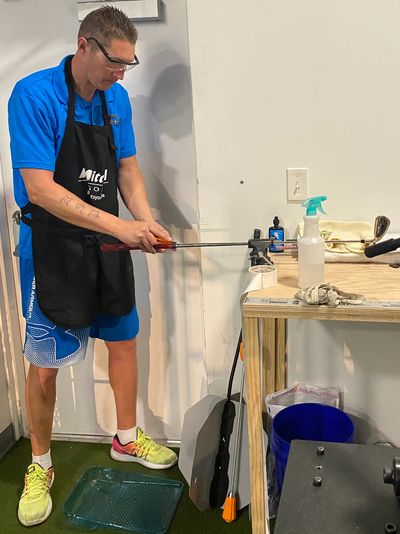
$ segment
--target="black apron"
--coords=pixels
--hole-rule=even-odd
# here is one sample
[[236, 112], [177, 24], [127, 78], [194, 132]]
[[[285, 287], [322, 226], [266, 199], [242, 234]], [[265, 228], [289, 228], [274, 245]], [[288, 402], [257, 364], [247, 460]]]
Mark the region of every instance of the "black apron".
[[[97, 314], [125, 315], [131, 311], [135, 303], [135, 295], [132, 260], [129, 251], [103, 253], [99, 248], [102, 243], [119, 242], [115, 238], [67, 223], [31, 202], [21, 209], [21, 220], [32, 227], [32, 245], [37, 299], [40, 309], [54, 323], [65, 328], [80, 328], [89, 326]], [[105, 126], [94, 126], [75, 121], [75, 99], [70, 58], [65, 65], [65, 74], [68, 91], [68, 108], [65, 132], [55, 166], [54, 181], [73, 193], [88, 204], [112, 214], [118, 217], [118, 172], [112, 127], [108, 120], [107, 107], [104, 92], [100, 91]], [[25, 216], [30, 213], [31, 219]]]

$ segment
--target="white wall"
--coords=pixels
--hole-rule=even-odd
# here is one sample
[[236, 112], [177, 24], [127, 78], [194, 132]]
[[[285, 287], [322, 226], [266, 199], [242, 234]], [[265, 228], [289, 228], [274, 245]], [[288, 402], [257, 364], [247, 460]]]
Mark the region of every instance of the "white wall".
[[[164, 21], [138, 24], [139, 38], [137, 53], [141, 60], [141, 66], [126, 75], [124, 84], [131, 96], [138, 149], [138, 158], [147, 180], [151, 203], [159, 217], [179, 242], [197, 239], [198, 207], [193, 128], [190, 73], [185, 2], [181, 0], [167, 1]], [[139, 253], [134, 254], [137, 300], [141, 323], [139, 342], [139, 423], [156, 438], [179, 439], [184, 411], [204, 393], [203, 334], [199, 256], [196, 251], [183, 254], [166, 253], [161, 257], [149, 257]], [[58, 64], [63, 55], [74, 52], [78, 27], [77, 9], [75, 0], [56, 1], [48, 0], [0, 0], [0, 43], [2, 50], [0, 65], [0, 154], [4, 171], [9, 213], [13, 209], [11, 169], [8, 147], [6, 104], [14, 83], [29, 72]], [[97, 342], [94, 359], [89, 358], [81, 365], [61, 371], [58, 378], [58, 394], [54, 432], [60, 435], [105, 436], [115, 432], [115, 418], [111, 390], [107, 377], [107, 362], [103, 344]]]
[[[400, 85], [400, 34], [396, 25], [400, 15], [400, 3], [396, 0], [279, 0], [256, 0], [246, 3], [236, 0], [188, 0], [188, 15], [200, 204], [201, 240], [244, 240], [256, 226], [266, 230], [277, 213], [291, 238], [303, 214], [299, 205], [287, 205], [285, 169], [289, 167], [308, 167], [310, 171], [310, 195], [326, 194], [328, 218], [373, 221], [377, 214], [386, 214], [392, 221], [392, 230], [400, 229], [399, 193]], [[396, 390], [400, 381], [399, 340], [398, 327], [319, 325], [331, 335], [319, 335], [311, 325], [292, 323], [290, 327], [290, 380], [311, 379], [344, 387], [348, 407], [370, 418], [382, 433], [400, 445]], [[223, 391], [236, 336], [240, 327], [239, 296], [246, 283], [247, 251], [235, 249], [215, 250], [203, 252], [204, 304], [207, 366], [214, 391]], [[353, 360], [354, 375], [343, 363], [349, 359], [348, 349]], [[379, 361], [376, 357], [377, 345], [373, 341], [374, 332], [380, 341]]]

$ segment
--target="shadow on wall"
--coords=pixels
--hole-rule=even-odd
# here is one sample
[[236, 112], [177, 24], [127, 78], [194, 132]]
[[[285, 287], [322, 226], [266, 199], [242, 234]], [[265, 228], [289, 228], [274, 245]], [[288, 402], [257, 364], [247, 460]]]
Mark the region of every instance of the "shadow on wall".
[[[162, 148], [162, 139], [164, 135], [175, 141], [186, 137], [192, 134], [193, 112], [191, 96], [190, 71], [186, 64], [179, 63], [168, 67], [161, 72], [155, 79], [149, 96], [139, 95], [131, 99], [135, 129], [137, 133], [138, 151], [141, 167], [146, 179], [151, 205], [159, 211], [161, 221], [168, 227], [172, 226], [177, 229], [191, 229], [193, 224], [197, 221], [197, 213], [195, 207], [184, 198], [180, 197], [182, 193], [182, 188], [178, 181], [176, 169], [166, 164]], [[151, 58], [150, 70], [157, 65], [166, 63], [168, 59], [168, 53], [163, 53]]]
[[[141, 168], [146, 180], [150, 203], [155, 210], [162, 225], [166, 227], [176, 241], [195, 240], [199, 238], [193, 227], [197, 222], [197, 198], [187, 198], [182, 194], [185, 190], [180, 180], [182, 161], [193, 155], [179, 153], [174, 149], [179, 170], [167, 164], [165, 160], [171, 160], [171, 154], [165, 155], [163, 149], [163, 136], [173, 141], [180, 141], [180, 145], [185, 146], [184, 138], [191, 138], [193, 117], [190, 80], [190, 72], [187, 66], [181, 63], [176, 63], [163, 69], [154, 80], [149, 95], [138, 95], [131, 101], [133, 110], [135, 131], [137, 134], [138, 156]], [[167, 253], [160, 258], [162, 275], [161, 292], [155, 297], [160, 299], [164, 317], [161, 324], [162, 332], [151, 331], [151, 317], [149, 267], [147, 263], [153, 259], [139, 253], [135, 255], [136, 290], [141, 322], [141, 332], [138, 339], [139, 373], [138, 396], [143, 412], [145, 428], [151, 428], [154, 435], [162, 437], [170, 433], [162, 419], [154, 414], [149, 405], [149, 392], [151, 388], [153, 398], [158, 396], [157, 405], [167, 402], [160, 397], [168, 394], [168, 375], [167, 370], [171, 365], [171, 355], [177, 356], [176, 343], [182, 344], [189, 360], [190, 352], [186, 325], [178, 325], [174, 307], [176, 288], [173, 283], [177, 276], [181, 280], [190, 279], [190, 270], [198, 268], [199, 261], [198, 254], [191, 255], [189, 261], [185, 261], [183, 256]], [[181, 362], [178, 372], [175, 394], [179, 391], [178, 398], [173, 399], [179, 406], [186, 406], [191, 392], [178, 389], [188, 385], [186, 362]], [[165, 52], [150, 58], [150, 70], [158, 71], [160, 65], [171, 63], [170, 52]], [[163, 351], [165, 360], [161, 362], [162, 354], [150, 354], [150, 334], [160, 338], [166, 345]], [[151, 358], [160, 372], [158, 376], [160, 387], [155, 391], [150, 382]], [[176, 414], [169, 417], [169, 425], [175, 429], [180, 427], [180, 416], [178, 408]], [[194, 160], [192, 164], [193, 175], [184, 177], [194, 181]]]

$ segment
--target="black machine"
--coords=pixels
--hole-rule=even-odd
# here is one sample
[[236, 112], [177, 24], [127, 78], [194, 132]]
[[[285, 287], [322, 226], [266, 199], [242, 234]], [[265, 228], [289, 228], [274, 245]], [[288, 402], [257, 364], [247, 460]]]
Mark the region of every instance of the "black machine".
[[400, 449], [376, 445], [362, 445], [294, 440], [291, 445], [274, 534], [400, 534]]

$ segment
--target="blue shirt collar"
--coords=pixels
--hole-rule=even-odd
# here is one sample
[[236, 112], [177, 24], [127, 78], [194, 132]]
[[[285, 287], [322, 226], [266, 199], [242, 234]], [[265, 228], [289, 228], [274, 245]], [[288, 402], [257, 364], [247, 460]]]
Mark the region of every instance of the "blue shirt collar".
[[[66, 83], [65, 78], [64, 69], [65, 63], [68, 59], [74, 57], [71, 55], [67, 55], [69, 56], [64, 57], [58, 66], [55, 68], [53, 80], [53, 84], [56, 95], [60, 102], [67, 105], [68, 101], [68, 92]], [[105, 94], [107, 103], [110, 103], [114, 101], [115, 97], [111, 86], [111, 88], [105, 91]], [[90, 103], [87, 104], [90, 105]]]

